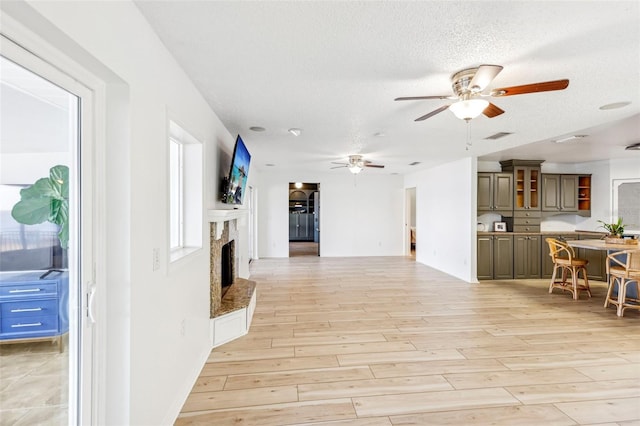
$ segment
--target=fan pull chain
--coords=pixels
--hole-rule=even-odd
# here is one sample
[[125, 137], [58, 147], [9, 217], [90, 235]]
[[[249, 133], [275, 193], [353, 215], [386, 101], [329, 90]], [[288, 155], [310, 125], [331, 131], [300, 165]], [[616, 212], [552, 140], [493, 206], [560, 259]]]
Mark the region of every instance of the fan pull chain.
[[472, 146], [470, 136], [470, 120], [466, 120], [467, 128], [467, 136], [466, 147], [466, 151], [469, 151], [470, 147]]

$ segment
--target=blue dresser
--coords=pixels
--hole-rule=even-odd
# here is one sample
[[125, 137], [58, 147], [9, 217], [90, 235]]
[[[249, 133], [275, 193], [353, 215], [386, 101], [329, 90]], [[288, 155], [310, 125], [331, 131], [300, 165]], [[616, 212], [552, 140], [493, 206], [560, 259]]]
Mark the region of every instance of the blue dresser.
[[69, 291], [68, 272], [51, 272], [45, 278], [40, 278], [47, 271], [36, 271], [34, 272], [12, 272], [0, 273], [0, 343], [42, 340], [50, 339], [58, 342], [61, 352], [63, 348], [61, 337], [69, 331], [69, 309], [68, 305]]

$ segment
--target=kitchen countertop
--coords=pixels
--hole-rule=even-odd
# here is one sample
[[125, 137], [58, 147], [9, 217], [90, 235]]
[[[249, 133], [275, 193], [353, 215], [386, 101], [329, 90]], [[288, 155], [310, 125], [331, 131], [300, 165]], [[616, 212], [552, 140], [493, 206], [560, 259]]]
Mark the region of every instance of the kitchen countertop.
[[550, 231], [528, 232], [504, 232], [482, 231], [477, 232], [478, 235], [540, 235], [544, 236], [547, 235], [551, 236], [562, 235], [566, 235], [570, 236], [575, 235], [591, 235], [595, 238], [599, 238], [604, 237], [607, 233], [595, 231], [585, 231], [578, 230], [574, 231]]

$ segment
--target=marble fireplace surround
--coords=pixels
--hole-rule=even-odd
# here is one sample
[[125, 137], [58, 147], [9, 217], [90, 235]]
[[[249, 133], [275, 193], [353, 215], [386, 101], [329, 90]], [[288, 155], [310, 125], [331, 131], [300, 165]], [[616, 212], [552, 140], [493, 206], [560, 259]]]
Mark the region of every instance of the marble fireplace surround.
[[[255, 289], [256, 283], [247, 279], [249, 275], [247, 253], [247, 227], [248, 211], [239, 209], [235, 210], [208, 210], [208, 219], [210, 226], [210, 309], [212, 346], [215, 347], [241, 336], [248, 332], [256, 302]], [[234, 240], [232, 268], [233, 282], [222, 298], [222, 264], [221, 260], [222, 246]]]

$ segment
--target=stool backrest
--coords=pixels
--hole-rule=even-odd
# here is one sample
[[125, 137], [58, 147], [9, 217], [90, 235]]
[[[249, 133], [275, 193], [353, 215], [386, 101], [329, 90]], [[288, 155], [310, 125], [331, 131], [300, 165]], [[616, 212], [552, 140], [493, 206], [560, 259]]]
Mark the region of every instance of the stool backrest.
[[640, 275], [640, 251], [624, 250], [609, 254], [607, 257], [607, 273], [609, 274], [612, 267], [622, 268], [622, 271], [626, 277], [631, 274], [636, 275]]
[[557, 258], [569, 259], [567, 260], [571, 261], [576, 257], [574, 249], [565, 242], [552, 238], [546, 238], [545, 240], [549, 246], [549, 254], [555, 264]]

